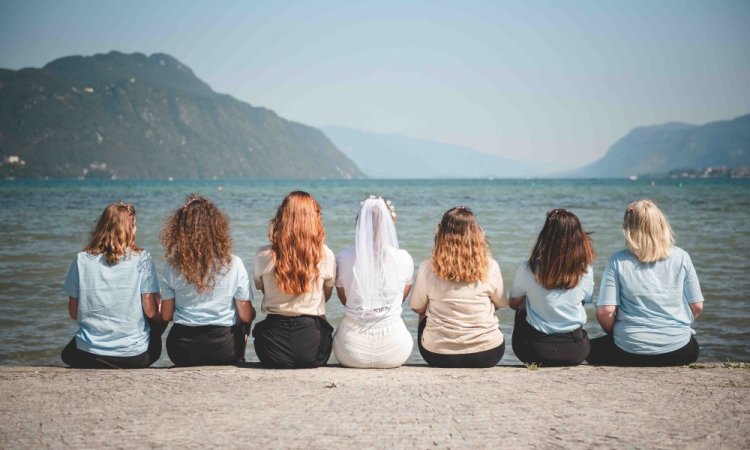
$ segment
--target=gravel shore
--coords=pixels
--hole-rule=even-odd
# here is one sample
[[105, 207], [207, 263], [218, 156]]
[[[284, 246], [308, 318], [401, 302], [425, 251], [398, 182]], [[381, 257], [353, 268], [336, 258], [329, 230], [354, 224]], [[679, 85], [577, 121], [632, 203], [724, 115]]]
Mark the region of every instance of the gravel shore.
[[320, 448], [746, 448], [750, 447], [750, 369], [745, 366], [731, 368], [719, 363], [677, 368], [618, 368], [585, 366], [530, 370], [524, 367], [501, 366], [489, 369], [440, 369], [417, 365], [388, 370], [360, 370], [337, 367], [287, 371], [261, 369], [257, 366], [153, 369], [123, 371], [81, 370], [47, 367], [0, 367], [0, 448]]

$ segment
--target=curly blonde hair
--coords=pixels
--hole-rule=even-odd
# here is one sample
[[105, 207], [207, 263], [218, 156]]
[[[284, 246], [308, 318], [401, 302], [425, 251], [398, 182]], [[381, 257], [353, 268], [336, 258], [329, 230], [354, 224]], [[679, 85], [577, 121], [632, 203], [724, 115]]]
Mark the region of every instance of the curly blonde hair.
[[130, 251], [140, 252], [142, 249], [135, 244], [136, 233], [136, 212], [133, 205], [121, 201], [108, 205], [97, 219], [83, 250], [92, 255], [103, 254], [109, 265], [115, 265]]
[[285, 293], [296, 295], [311, 291], [319, 276], [319, 264], [324, 256], [325, 233], [322, 222], [321, 209], [317, 201], [308, 193], [300, 191], [294, 191], [286, 196], [279, 207], [275, 216], [270, 222], [268, 234], [271, 245], [271, 252], [275, 266], [274, 276], [277, 286]]
[[202, 196], [191, 194], [186, 200], [185, 204], [174, 212], [166, 221], [160, 234], [160, 240], [164, 247], [165, 259], [186, 281], [194, 285], [199, 294], [213, 290], [216, 277], [230, 264], [233, 247], [230, 224], [226, 216], [213, 202]]
[[431, 263], [434, 272], [442, 279], [455, 282], [471, 282], [486, 281], [491, 255], [489, 243], [473, 212], [467, 207], [454, 207], [445, 212], [437, 227], [432, 254]]

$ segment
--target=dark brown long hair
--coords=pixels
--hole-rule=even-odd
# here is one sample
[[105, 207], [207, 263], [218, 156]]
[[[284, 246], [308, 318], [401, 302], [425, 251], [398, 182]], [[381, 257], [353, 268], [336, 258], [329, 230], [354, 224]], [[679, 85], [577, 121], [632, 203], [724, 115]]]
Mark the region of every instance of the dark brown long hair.
[[278, 208], [275, 217], [270, 221], [268, 234], [271, 245], [271, 251], [275, 266], [275, 280], [278, 288], [287, 293], [297, 295], [311, 291], [319, 276], [319, 264], [324, 256], [325, 233], [322, 222], [321, 207], [309, 192], [295, 191], [288, 194]]
[[547, 290], [571, 289], [577, 285], [595, 258], [595, 252], [588, 233], [584, 231], [578, 218], [572, 213], [564, 209], [553, 209], [547, 213], [545, 224], [538, 237], [529, 259], [529, 267], [539, 283]]
[[194, 285], [199, 293], [213, 290], [216, 276], [226, 267], [230, 265], [233, 246], [229, 221], [220, 209], [207, 198], [194, 194], [187, 197], [186, 202], [165, 223], [159, 237], [164, 247], [165, 259], [185, 280]]
[[136, 212], [133, 205], [121, 201], [108, 205], [97, 219], [83, 250], [92, 255], [103, 254], [108, 264], [113, 265], [118, 263], [120, 259], [130, 251], [142, 251], [135, 243], [136, 233]]
[[432, 254], [431, 263], [434, 272], [442, 279], [455, 282], [471, 282], [486, 281], [491, 255], [488, 241], [473, 212], [467, 207], [457, 206], [446, 211], [437, 227]]

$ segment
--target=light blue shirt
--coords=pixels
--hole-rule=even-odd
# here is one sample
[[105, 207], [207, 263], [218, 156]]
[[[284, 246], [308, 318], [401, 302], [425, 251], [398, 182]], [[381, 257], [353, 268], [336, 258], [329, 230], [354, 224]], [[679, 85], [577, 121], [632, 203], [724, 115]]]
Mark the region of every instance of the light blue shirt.
[[694, 267], [688, 254], [678, 247], [673, 247], [668, 258], [652, 263], [643, 263], [627, 250], [620, 251], [610, 257], [602, 279], [597, 306], [614, 305], [618, 307], [613, 332], [614, 342], [621, 349], [634, 354], [661, 354], [676, 350], [686, 345], [694, 331], [690, 326], [694, 319], [689, 304], [704, 301]]
[[253, 299], [249, 286], [249, 277], [243, 262], [239, 257], [232, 255], [232, 260], [229, 266], [221, 273], [216, 278], [213, 290], [202, 293], [198, 293], [194, 285], [183, 279], [181, 275], [168, 264], [162, 279], [162, 288], [161, 295], [163, 300], [174, 299], [175, 303], [174, 322], [185, 326], [202, 326], [206, 325], [225, 326], [233, 326], [236, 321], [236, 306], [234, 300], [243, 301], [249, 301]]
[[76, 334], [76, 345], [79, 350], [100, 355], [126, 357], [142, 354], [148, 350], [150, 328], [143, 314], [141, 294], [155, 293], [159, 291], [153, 260], [148, 252], [144, 251], [138, 253], [133, 252], [122, 258], [117, 264], [109, 266], [104, 255], [92, 255], [81, 251], [71, 265], [64, 286], [64, 292], [70, 297], [78, 298], [77, 320], [79, 328]]
[[532, 327], [541, 332], [547, 334], [567, 333], [578, 329], [586, 323], [587, 317], [582, 302], [590, 302], [592, 297], [594, 284], [592, 268], [589, 266], [587, 271], [581, 278], [577, 286], [571, 289], [548, 290], [539, 283], [530, 269], [527, 261], [519, 266], [514, 278], [510, 297], [517, 297], [526, 296], [527, 321]]

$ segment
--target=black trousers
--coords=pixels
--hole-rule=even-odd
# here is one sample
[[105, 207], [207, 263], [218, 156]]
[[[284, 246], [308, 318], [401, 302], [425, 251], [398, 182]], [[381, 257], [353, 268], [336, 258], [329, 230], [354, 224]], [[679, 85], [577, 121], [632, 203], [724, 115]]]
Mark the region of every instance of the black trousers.
[[427, 321], [426, 317], [420, 321], [418, 328], [418, 347], [421, 355], [428, 365], [433, 366], [447, 368], [485, 368], [492, 367], [498, 364], [504, 353], [505, 349], [505, 342], [495, 348], [475, 353], [457, 354], [440, 354], [431, 352], [425, 349], [422, 344], [422, 337]]
[[535, 363], [543, 367], [577, 365], [583, 362], [589, 354], [591, 347], [586, 331], [580, 328], [571, 332], [552, 334], [546, 334], [537, 330], [527, 322], [527, 309], [518, 309], [515, 315], [514, 329], [512, 337], [512, 348], [518, 359], [525, 363]]
[[151, 331], [149, 335], [149, 345], [147, 351], [139, 355], [124, 357], [109, 356], [90, 353], [77, 348], [75, 337], [65, 346], [61, 353], [61, 359], [67, 365], [73, 368], [101, 369], [104, 368], [121, 369], [144, 368], [148, 367], [160, 358], [162, 351], [162, 344], [161, 337], [167, 325], [148, 320]]
[[288, 317], [274, 314], [269, 314], [264, 320], [256, 324], [253, 332], [255, 351], [263, 367], [284, 369], [295, 368], [315, 368], [325, 364], [330, 357], [333, 339], [333, 328], [324, 317], [311, 316]]
[[246, 342], [246, 337], [249, 333], [249, 325], [239, 324], [232, 326], [216, 326], [212, 325], [198, 326], [188, 326], [174, 323], [168, 335], [166, 345], [169, 358], [176, 366], [226, 365], [244, 361], [244, 357]]
[[686, 365], [696, 361], [699, 354], [699, 345], [694, 336], [691, 336], [690, 341], [683, 347], [674, 351], [661, 354], [651, 354], [645, 355], [629, 353], [619, 348], [614, 342], [612, 335], [607, 335], [591, 340], [591, 351], [586, 361], [591, 365], [629, 366], [644, 367], [661, 367]]

